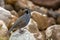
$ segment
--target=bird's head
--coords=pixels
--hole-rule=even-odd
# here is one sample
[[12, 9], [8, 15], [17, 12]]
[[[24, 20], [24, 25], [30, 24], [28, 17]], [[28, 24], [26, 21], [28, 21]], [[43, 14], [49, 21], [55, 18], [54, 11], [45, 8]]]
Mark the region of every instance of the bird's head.
[[31, 10], [27, 8], [25, 8], [24, 12], [30, 16], [31, 16]]

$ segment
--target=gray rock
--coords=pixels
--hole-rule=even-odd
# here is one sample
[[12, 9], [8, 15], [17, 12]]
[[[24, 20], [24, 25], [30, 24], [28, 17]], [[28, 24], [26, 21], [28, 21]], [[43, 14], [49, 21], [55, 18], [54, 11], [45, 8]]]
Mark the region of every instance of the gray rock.
[[47, 28], [46, 33], [46, 38], [49, 40], [60, 40], [60, 25], [52, 25], [54, 26], [49, 26], [51, 27]]
[[3, 8], [5, 7], [4, 0], [0, 0], [0, 7], [4, 7]]
[[25, 32], [21, 34], [20, 32], [19, 34], [19, 30], [18, 30], [13, 33], [11, 34], [13, 35], [11, 35], [9, 40], [35, 40], [34, 36], [27, 30], [25, 28], [23, 31]]
[[10, 17], [11, 19], [11, 13], [3, 8], [1, 6], [0, 8], [0, 20], [3, 20], [7, 25], [9, 22]]

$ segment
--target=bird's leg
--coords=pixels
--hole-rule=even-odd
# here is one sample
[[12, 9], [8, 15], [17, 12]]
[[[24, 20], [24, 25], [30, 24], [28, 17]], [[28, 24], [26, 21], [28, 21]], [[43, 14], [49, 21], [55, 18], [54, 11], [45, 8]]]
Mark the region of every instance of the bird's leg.
[[23, 29], [19, 29], [19, 33], [23, 34], [24, 32], [24, 30]]

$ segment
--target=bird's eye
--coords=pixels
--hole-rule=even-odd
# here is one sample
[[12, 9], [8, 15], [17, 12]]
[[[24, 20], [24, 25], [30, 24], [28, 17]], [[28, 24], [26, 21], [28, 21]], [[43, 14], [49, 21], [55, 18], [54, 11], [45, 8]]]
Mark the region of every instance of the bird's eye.
[[27, 11], [29, 10], [25, 11], [27, 15], [29, 12]]

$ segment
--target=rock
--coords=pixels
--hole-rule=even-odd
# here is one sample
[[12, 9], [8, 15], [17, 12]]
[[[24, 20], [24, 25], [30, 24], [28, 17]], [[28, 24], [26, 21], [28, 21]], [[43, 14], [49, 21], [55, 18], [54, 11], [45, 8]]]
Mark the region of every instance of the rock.
[[18, 12], [18, 16], [22, 16], [24, 14], [24, 10], [20, 9]]
[[47, 16], [50, 17], [54, 18], [56, 23], [59, 24], [60, 24], [60, 20], [59, 22], [60, 18], [60, 13], [56, 11], [50, 10], [49, 12], [48, 10]]
[[5, 0], [5, 3], [8, 4], [13, 4], [17, 2], [17, 0]]
[[35, 11], [34, 11], [30, 14], [32, 14], [32, 19], [33, 19], [37, 22], [38, 26], [39, 31], [40, 30], [43, 30], [47, 28], [48, 26], [48, 19], [46, 15], [41, 15], [43, 14]]
[[11, 16], [11, 13], [3, 8], [1, 6], [0, 8], [0, 20], [3, 20], [6, 24], [7, 26], [9, 24]]
[[17, 17], [18, 17], [18, 13], [14, 10], [9, 11], [11, 12], [11, 14]]
[[7, 17], [11, 17], [11, 13], [7, 10], [3, 9], [5, 8], [0, 7], [0, 14], [1, 14]]
[[35, 4], [36, 4], [40, 6], [45, 6], [43, 7], [51, 8], [55, 9], [59, 7], [60, 0], [30, 0]]
[[8, 30], [7, 26], [5, 24], [1, 19], [0, 22], [0, 40], [8, 40], [8, 36], [6, 35]]
[[60, 20], [59, 22], [60, 18], [60, 8], [57, 10], [55, 10], [56, 14], [58, 14], [58, 16], [56, 20], [56, 23], [59, 24], [60, 24]]
[[36, 39], [39, 40], [46, 40], [46, 37], [44, 32], [40, 32], [37, 34], [35, 34]]
[[38, 27], [37, 23], [31, 18], [27, 26], [26, 27], [26, 28], [29, 32], [33, 34], [36, 39], [37, 40], [45, 40], [45, 36], [44, 32], [40, 32], [37, 27]]
[[0, 0], [0, 7], [4, 7], [3, 8], [5, 7], [5, 3], [4, 0]]
[[48, 10], [47, 8], [41, 7], [36, 7], [34, 10], [43, 14], [46, 14]]
[[47, 40], [60, 40], [60, 25], [54, 25], [49, 27], [48, 27], [46, 31], [44, 32], [46, 32], [46, 36]]
[[50, 17], [50, 19], [48, 16], [48, 22], [49, 26], [57, 24], [56, 23], [56, 22], [54, 18]]
[[16, 11], [19, 11], [21, 8], [25, 9], [23, 8], [28, 8], [32, 10], [34, 10], [35, 7], [36, 9], [36, 5], [34, 5], [31, 1], [27, 0], [18, 0], [14, 5]]
[[11, 10], [13, 11], [10, 11], [12, 15], [11, 16], [11, 20], [9, 24], [8, 25], [8, 29], [10, 29], [16, 20], [17, 20], [18, 16], [17, 12], [15, 10]]
[[7, 10], [12, 11], [13, 9], [13, 7], [11, 5], [7, 4], [5, 6], [6, 11]]
[[57, 11], [56, 9], [55, 12], [60, 13], [60, 7]]
[[60, 16], [58, 17], [56, 22], [58, 23], [56, 24], [60, 24]]
[[18, 12], [20, 9], [20, 5], [17, 1], [14, 5], [14, 10]]
[[19, 30], [18, 30], [13, 33], [11, 34], [13, 35], [11, 35], [9, 40], [36, 40], [34, 37], [28, 30], [24, 29], [23, 30], [24, 32], [23, 33], [19, 33]]
[[10, 29], [17, 19], [19, 17], [17, 17], [13, 15], [11, 15], [12, 17], [10, 23], [8, 25], [8, 29]]
[[14, 5], [15, 8], [13, 8], [17, 11], [21, 10], [20, 9], [20, 8], [24, 8], [28, 7], [27, 4], [27, 0], [18, 0]]
[[56, 20], [60, 15], [60, 13], [56, 12], [52, 10], [48, 10], [47, 15], [48, 17], [52, 17]]
[[36, 7], [35, 3], [34, 5], [33, 2], [29, 1], [28, 2], [27, 0], [27, 5], [29, 9], [34, 10]]
[[34, 33], [38, 33], [39, 31], [37, 27], [38, 27], [37, 23], [31, 18], [27, 26], [25, 27], [27, 28], [29, 32]]

